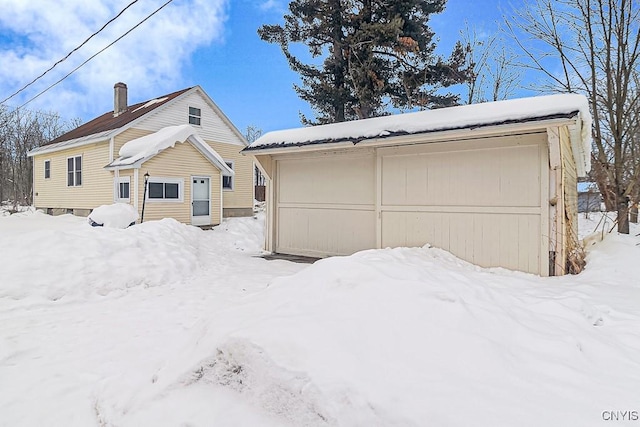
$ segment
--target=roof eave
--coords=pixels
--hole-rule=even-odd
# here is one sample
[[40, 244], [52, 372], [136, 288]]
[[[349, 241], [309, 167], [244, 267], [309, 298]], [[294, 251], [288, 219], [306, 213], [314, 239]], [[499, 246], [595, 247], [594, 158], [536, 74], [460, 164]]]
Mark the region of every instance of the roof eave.
[[306, 151], [330, 150], [358, 146], [375, 147], [379, 146], [436, 142], [441, 142], [453, 139], [469, 139], [493, 134], [494, 135], [539, 130], [545, 130], [548, 126], [559, 125], [568, 125], [576, 123], [578, 111], [571, 113], [549, 116], [532, 120], [502, 123], [479, 124], [456, 128], [442, 129], [411, 133], [398, 133], [368, 138], [314, 141], [284, 145], [249, 147], [242, 150], [242, 154], [253, 155], [265, 155]]
[[104, 165], [104, 169], [109, 170], [122, 170], [135, 169], [139, 169], [144, 162], [148, 160], [154, 156], [149, 156], [149, 157], [142, 159], [139, 160], [131, 164], [114, 164], [112, 163], [117, 162], [117, 159], [113, 162], [105, 166]]
[[70, 140], [66, 141], [61, 141], [54, 144], [41, 146], [33, 149], [27, 153], [27, 157], [33, 157], [37, 155], [47, 154], [64, 150], [71, 149], [103, 142], [107, 142], [118, 133], [120, 133], [113, 131], [105, 131], [107, 132], [86, 136], [88, 137], [77, 138], [77, 141]]

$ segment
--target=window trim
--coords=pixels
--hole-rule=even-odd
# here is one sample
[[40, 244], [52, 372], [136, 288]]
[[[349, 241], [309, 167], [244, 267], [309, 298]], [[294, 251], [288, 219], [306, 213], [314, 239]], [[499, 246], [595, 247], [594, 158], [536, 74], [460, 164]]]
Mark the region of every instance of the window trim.
[[154, 198], [150, 198], [150, 184], [148, 188], [147, 187], [146, 198], [147, 202], [154, 203], [184, 203], [184, 178], [155, 177], [149, 177], [148, 184], [154, 183], [171, 184], [178, 184], [178, 199]]
[[[116, 179], [117, 191], [117, 196], [116, 201], [118, 202], [122, 202], [129, 203], [131, 199], [131, 178], [128, 176], [123, 176], [125, 177], [120, 177]], [[121, 197], [120, 186], [121, 183], [125, 183], [129, 184], [129, 196], [130, 197], [126, 198]]]
[[[45, 159], [43, 164], [44, 170], [43, 175], [44, 173], [44, 179], [46, 180], [51, 179], [51, 159]], [[49, 172], [47, 176], [47, 163], [48, 165], [48, 172]]]
[[[194, 126], [201, 127], [202, 117], [202, 109], [197, 107], [189, 106], [188, 109], [188, 122], [189, 124]], [[192, 118], [199, 123], [196, 124], [191, 122]], [[197, 115], [196, 112], [192, 113], [192, 109], [197, 111]]]
[[[66, 158], [67, 167], [67, 171], [66, 178], [67, 187], [81, 187], [83, 184], [82, 171], [84, 162], [82, 153], [81, 155], [70, 156]], [[73, 173], [73, 183], [71, 186], [69, 183], [69, 159], [73, 159], [74, 166]], [[76, 159], [80, 157], [80, 170], [76, 169], [77, 165]], [[77, 175], [78, 171], [80, 174], [80, 184], [77, 184]]]
[[[222, 176], [221, 179], [221, 184], [223, 191], [234, 191], [235, 187], [235, 176], [233, 175], [231, 176]], [[225, 159], [224, 161], [227, 166], [233, 171], [235, 172], [235, 161], [233, 160], [227, 160]], [[224, 186], [224, 182], [225, 178], [229, 178], [231, 183], [230, 187], [226, 187]]]

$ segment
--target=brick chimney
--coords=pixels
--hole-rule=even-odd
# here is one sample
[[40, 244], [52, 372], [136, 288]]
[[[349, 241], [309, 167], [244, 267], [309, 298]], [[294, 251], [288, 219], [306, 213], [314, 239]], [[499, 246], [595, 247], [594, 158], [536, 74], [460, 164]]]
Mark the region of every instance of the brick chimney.
[[125, 83], [119, 82], [114, 85], [114, 117], [115, 117], [122, 113], [126, 111], [128, 106], [127, 95], [127, 87]]

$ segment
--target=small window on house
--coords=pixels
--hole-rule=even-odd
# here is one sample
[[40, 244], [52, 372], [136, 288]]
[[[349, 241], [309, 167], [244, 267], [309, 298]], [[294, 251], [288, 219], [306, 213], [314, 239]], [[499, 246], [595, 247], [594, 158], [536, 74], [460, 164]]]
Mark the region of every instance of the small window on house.
[[[233, 176], [223, 176], [222, 179], [222, 185], [224, 190], [232, 191], [234, 188]], [[225, 161], [226, 165], [232, 170], [234, 170], [234, 165], [233, 161]]]
[[188, 118], [189, 124], [200, 126], [201, 124], [201, 109], [193, 107], [189, 107], [189, 116]]
[[44, 163], [44, 177], [45, 179], [49, 179], [51, 175], [50, 160], [45, 160]]
[[130, 202], [130, 177], [121, 177], [118, 181], [118, 195], [117, 200], [123, 202]]
[[153, 181], [148, 182], [148, 196], [149, 200], [162, 201], [177, 201], [181, 202], [183, 199], [183, 194], [182, 190], [183, 184], [182, 180], [178, 179], [162, 178], [153, 178]]
[[67, 158], [67, 186], [82, 186], [82, 156], [76, 156]]

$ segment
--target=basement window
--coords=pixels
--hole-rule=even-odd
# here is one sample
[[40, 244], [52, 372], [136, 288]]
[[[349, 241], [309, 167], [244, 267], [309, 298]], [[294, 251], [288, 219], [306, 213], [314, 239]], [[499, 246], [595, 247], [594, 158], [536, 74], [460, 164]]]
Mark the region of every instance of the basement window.
[[189, 111], [188, 120], [189, 124], [200, 126], [201, 124], [201, 109], [193, 107], [189, 107]]
[[148, 184], [148, 198], [150, 201], [183, 202], [183, 193], [184, 181], [183, 179], [161, 178], [151, 178]]

